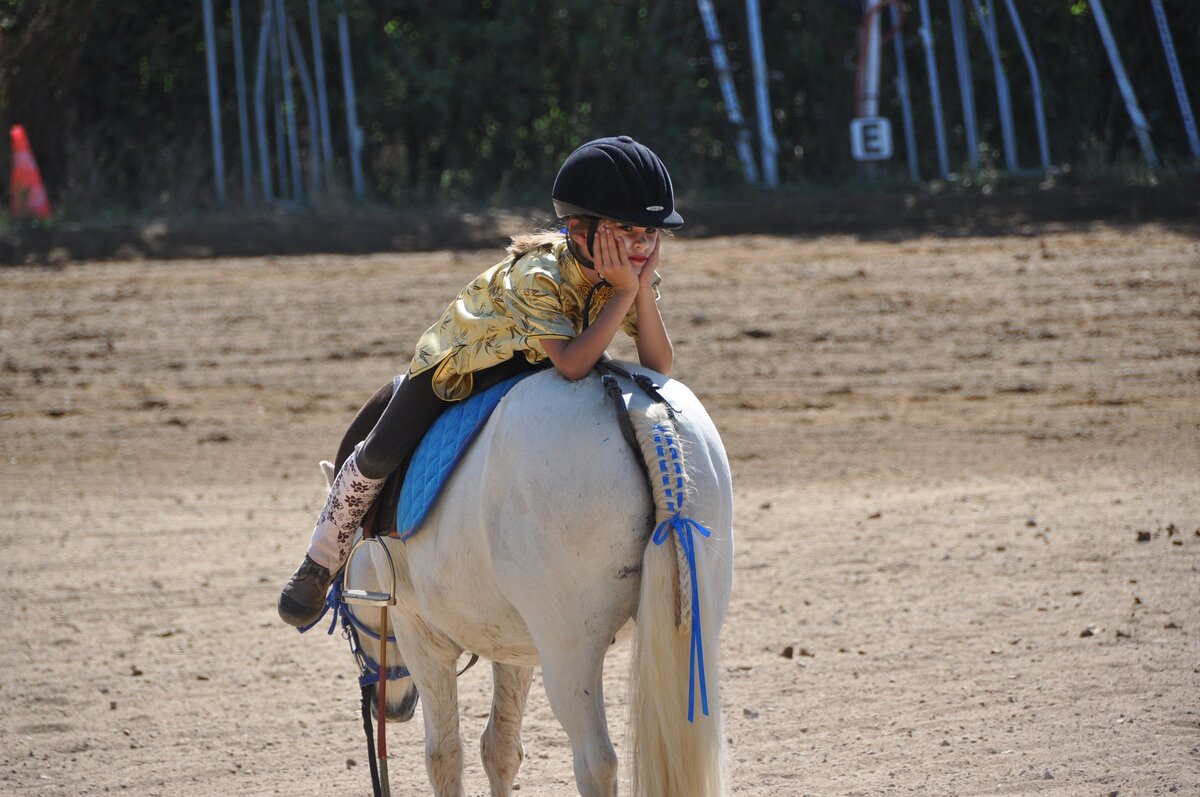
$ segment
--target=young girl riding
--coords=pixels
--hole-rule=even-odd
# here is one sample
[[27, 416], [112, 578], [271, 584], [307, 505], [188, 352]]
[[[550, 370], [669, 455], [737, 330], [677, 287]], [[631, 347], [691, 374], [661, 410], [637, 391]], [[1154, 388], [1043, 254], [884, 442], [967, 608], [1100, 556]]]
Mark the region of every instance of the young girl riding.
[[546, 359], [568, 380], [582, 379], [593, 369], [620, 328], [635, 340], [641, 365], [668, 375], [674, 358], [672, 346], [657, 306], [661, 229], [677, 229], [684, 222], [674, 208], [673, 186], [664, 163], [649, 149], [626, 136], [597, 139], [577, 148], [561, 166], [551, 193], [556, 214], [565, 224], [565, 232], [515, 236], [505, 259], [473, 280], [419, 340], [413, 360], [375, 426], [341, 466], [314, 529], [304, 561], [284, 587], [278, 601], [279, 615], [292, 626], [305, 626], [317, 620], [333, 577], [344, 563], [352, 536], [389, 475], [405, 460], [449, 402], [460, 401], [517, 373], [544, 365]]

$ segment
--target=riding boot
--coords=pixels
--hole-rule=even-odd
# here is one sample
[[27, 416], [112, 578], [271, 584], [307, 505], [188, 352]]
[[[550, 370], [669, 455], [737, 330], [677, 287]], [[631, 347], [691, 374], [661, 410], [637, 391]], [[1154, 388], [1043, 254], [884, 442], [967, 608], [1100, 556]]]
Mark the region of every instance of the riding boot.
[[304, 561], [284, 587], [278, 599], [278, 611], [284, 622], [297, 627], [310, 624], [319, 617], [333, 576], [341, 567], [347, 555], [350, 542], [362, 519], [382, 488], [384, 480], [365, 477], [357, 466], [357, 447], [346, 460], [333, 482], [325, 505], [316, 523]]

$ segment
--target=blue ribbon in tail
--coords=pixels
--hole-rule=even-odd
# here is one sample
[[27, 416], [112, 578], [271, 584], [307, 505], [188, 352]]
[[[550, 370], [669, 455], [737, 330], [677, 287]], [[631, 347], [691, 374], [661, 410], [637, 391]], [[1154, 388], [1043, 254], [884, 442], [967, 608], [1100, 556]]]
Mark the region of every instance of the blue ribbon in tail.
[[688, 563], [692, 588], [692, 612], [690, 658], [689, 663], [689, 696], [688, 717], [689, 723], [694, 721], [695, 692], [696, 682], [699, 683], [702, 711], [705, 716], [709, 716], [705, 671], [695, 550], [695, 545], [692, 532], [696, 531], [705, 537], [710, 537], [710, 530], [690, 518], [683, 517], [678, 512], [658, 525], [653, 536], [654, 543], [661, 545], [669, 538], [669, 533], [673, 529], [677, 535], [685, 553]]
[[[659, 461], [659, 470], [665, 490], [668, 510], [673, 511], [672, 515], [657, 526], [652, 538], [655, 545], [662, 545], [674, 530], [687, 559], [692, 590], [692, 608], [691, 639], [689, 667], [689, 694], [688, 721], [694, 723], [695, 692], [697, 681], [700, 691], [702, 712], [705, 716], [709, 715], [706, 684], [695, 546], [693, 532], [698, 532], [704, 537], [712, 536], [710, 530], [694, 520], [681, 515], [685, 489], [684, 473], [678, 449], [667, 428], [661, 423], [655, 426], [654, 440]], [[667, 463], [668, 453], [673, 462], [673, 468], [669, 468]], [[674, 489], [672, 489], [672, 474], [674, 478]]]

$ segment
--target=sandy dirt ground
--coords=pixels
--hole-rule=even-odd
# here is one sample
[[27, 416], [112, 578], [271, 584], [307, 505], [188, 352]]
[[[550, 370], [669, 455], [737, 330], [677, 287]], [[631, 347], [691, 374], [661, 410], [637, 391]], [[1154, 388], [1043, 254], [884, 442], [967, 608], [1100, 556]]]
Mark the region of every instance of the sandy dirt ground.
[[[734, 467], [738, 545], [735, 591], [721, 648], [735, 795], [1200, 795], [1200, 227], [1032, 228], [1001, 237], [782, 238], [737, 237], [667, 242], [663, 310], [677, 346], [677, 375], [704, 399], [722, 432]], [[341, 638], [298, 634], [275, 618], [276, 590], [298, 562], [323, 495], [317, 460], [330, 457], [353, 410], [406, 363], [412, 344], [463, 282], [497, 259], [494, 250], [418, 254], [87, 263], [0, 269], [0, 793], [16, 795], [369, 794], [353, 665]], [[520, 795], [574, 794], [569, 749], [536, 677], [527, 718]], [[479, 666], [460, 680], [469, 795], [487, 793], [475, 743], [489, 708], [489, 671]], [[389, 728], [394, 793], [426, 794], [420, 718]], [[618, 754], [622, 754], [625, 648], [610, 654], [606, 691]]]

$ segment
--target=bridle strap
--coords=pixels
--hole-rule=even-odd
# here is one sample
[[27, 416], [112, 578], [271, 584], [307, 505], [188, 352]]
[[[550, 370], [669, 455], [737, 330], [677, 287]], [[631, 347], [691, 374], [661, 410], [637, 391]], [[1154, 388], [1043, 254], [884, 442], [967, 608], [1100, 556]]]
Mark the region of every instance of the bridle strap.
[[[360, 632], [378, 641], [382, 641], [380, 635], [365, 625], [353, 612], [350, 605], [343, 598], [344, 570], [339, 572], [333, 581], [320, 616], [310, 624], [298, 629], [301, 634], [315, 627], [331, 610], [334, 615], [326, 634], [332, 635], [340, 623], [344, 636], [348, 641], [353, 656], [360, 669], [360, 687], [376, 683], [379, 679], [379, 664], [367, 654], [361, 644], [358, 636]], [[387, 680], [397, 680], [412, 675], [405, 666], [388, 666], [386, 676]], [[479, 656], [472, 652], [466, 665], [455, 674], [459, 678], [479, 661]], [[395, 634], [389, 634], [385, 642], [396, 643]]]

